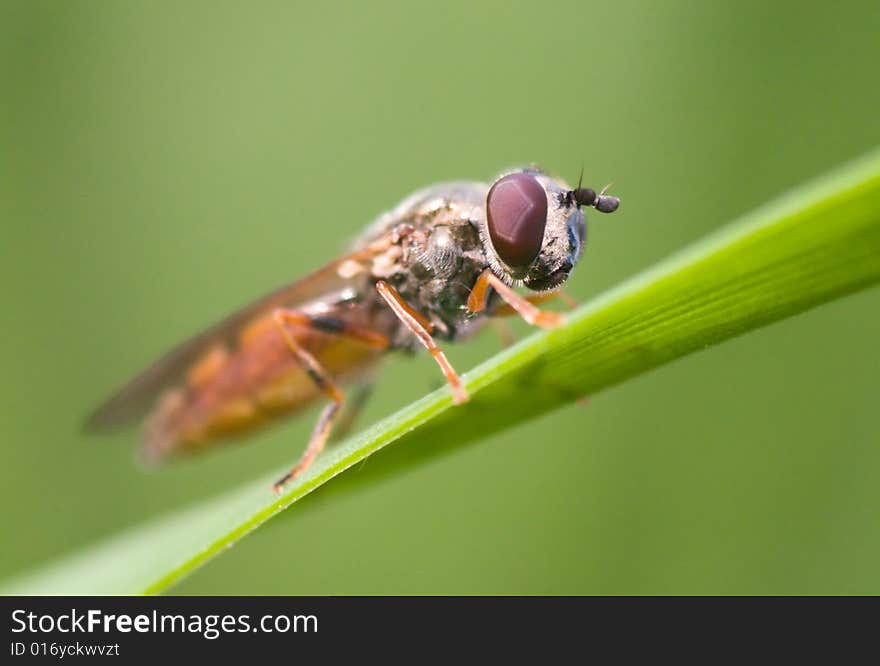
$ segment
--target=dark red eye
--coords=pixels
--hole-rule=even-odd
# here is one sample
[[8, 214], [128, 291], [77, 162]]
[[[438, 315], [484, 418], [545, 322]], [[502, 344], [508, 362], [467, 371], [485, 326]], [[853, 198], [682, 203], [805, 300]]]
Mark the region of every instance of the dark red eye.
[[532, 263], [541, 250], [547, 215], [547, 196], [544, 189], [534, 177], [525, 173], [516, 173], [504, 177], [495, 182], [488, 193], [487, 202], [487, 215], [488, 229], [492, 245], [500, 258], [511, 269], [525, 269]]

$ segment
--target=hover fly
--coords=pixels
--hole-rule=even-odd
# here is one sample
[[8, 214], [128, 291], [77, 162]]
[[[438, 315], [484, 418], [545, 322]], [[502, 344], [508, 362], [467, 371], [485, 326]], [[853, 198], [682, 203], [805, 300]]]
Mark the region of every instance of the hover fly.
[[[617, 210], [619, 199], [579, 185], [575, 188], [532, 167], [501, 174], [491, 186], [478, 182], [452, 182], [428, 187], [410, 196], [370, 225], [351, 251], [302, 279], [269, 294], [180, 345], [127, 384], [93, 413], [87, 426], [103, 430], [146, 417], [143, 450], [146, 459], [155, 461], [176, 454], [201, 451], [217, 440], [246, 433], [301, 409], [322, 398], [327, 401], [304, 452], [296, 465], [273, 485], [276, 492], [307, 469], [322, 451], [347, 400], [340, 386], [367, 377], [379, 358], [388, 351], [426, 348], [446, 378], [456, 405], [467, 401], [468, 393], [437, 342], [465, 338], [492, 317], [516, 313], [531, 325], [550, 328], [561, 322], [560, 314], [540, 310], [536, 304], [555, 296], [581, 257], [586, 238], [585, 206], [607, 214]], [[514, 288], [525, 287], [532, 295], [522, 296]]]

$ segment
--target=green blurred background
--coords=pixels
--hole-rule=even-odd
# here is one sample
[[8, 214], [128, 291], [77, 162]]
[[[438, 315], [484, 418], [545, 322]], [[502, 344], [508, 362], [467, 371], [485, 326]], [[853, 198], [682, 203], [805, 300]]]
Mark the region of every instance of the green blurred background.
[[[593, 221], [588, 250], [569, 290], [586, 300], [771, 197], [880, 144], [880, 5], [876, 2], [644, 2], [277, 3], [7, 2], [0, 3], [0, 286], [3, 302], [0, 399], [0, 577], [11, 576], [134, 524], [261, 476], [298, 457], [316, 412], [211, 455], [149, 473], [135, 464], [136, 430], [98, 439], [79, 435], [81, 417], [113, 388], [175, 342], [271, 287], [295, 278], [337, 254], [372, 217], [417, 187], [444, 179], [485, 178], [514, 163], [535, 162], [574, 181], [582, 165], [592, 186], [612, 181], [624, 204], [616, 216]], [[373, 485], [346, 493], [344, 475], [175, 587], [177, 593], [379, 594], [439, 593], [880, 593], [880, 439], [877, 426], [880, 295], [875, 290], [845, 299], [675, 363], [596, 397], [587, 408], [574, 406]], [[422, 395], [439, 381], [430, 358], [390, 362], [363, 426]], [[447, 351], [462, 371], [494, 353], [500, 343], [490, 335]]]

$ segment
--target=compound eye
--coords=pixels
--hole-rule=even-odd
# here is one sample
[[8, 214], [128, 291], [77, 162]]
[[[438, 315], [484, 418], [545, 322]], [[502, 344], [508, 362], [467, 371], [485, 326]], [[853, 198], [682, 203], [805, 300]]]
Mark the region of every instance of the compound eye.
[[492, 245], [501, 260], [511, 269], [520, 270], [527, 268], [534, 260], [541, 250], [548, 211], [547, 196], [543, 187], [533, 176], [525, 173], [516, 173], [503, 177], [495, 182], [489, 191], [487, 199], [487, 215], [488, 229]]

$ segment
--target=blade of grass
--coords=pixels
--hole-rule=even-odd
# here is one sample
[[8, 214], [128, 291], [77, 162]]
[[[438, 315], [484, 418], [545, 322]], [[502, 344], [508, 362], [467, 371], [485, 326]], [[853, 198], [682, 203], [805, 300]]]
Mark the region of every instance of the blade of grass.
[[591, 395], [677, 358], [863, 288], [880, 282], [880, 150], [816, 183], [799, 188], [617, 287], [575, 312], [564, 327], [532, 336], [464, 376], [473, 401], [453, 410], [447, 390], [436, 391], [378, 423], [324, 455], [279, 499], [267, 490], [279, 471], [230, 493], [154, 521], [8, 584], [3, 593], [57, 594], [68, 593], [104, 594], [155, 593], [163, 590], [308, 493], [390, 443], [398, 440], [366, 474], [353, 475], [356, 486], [547, 412], [587, 394]]

